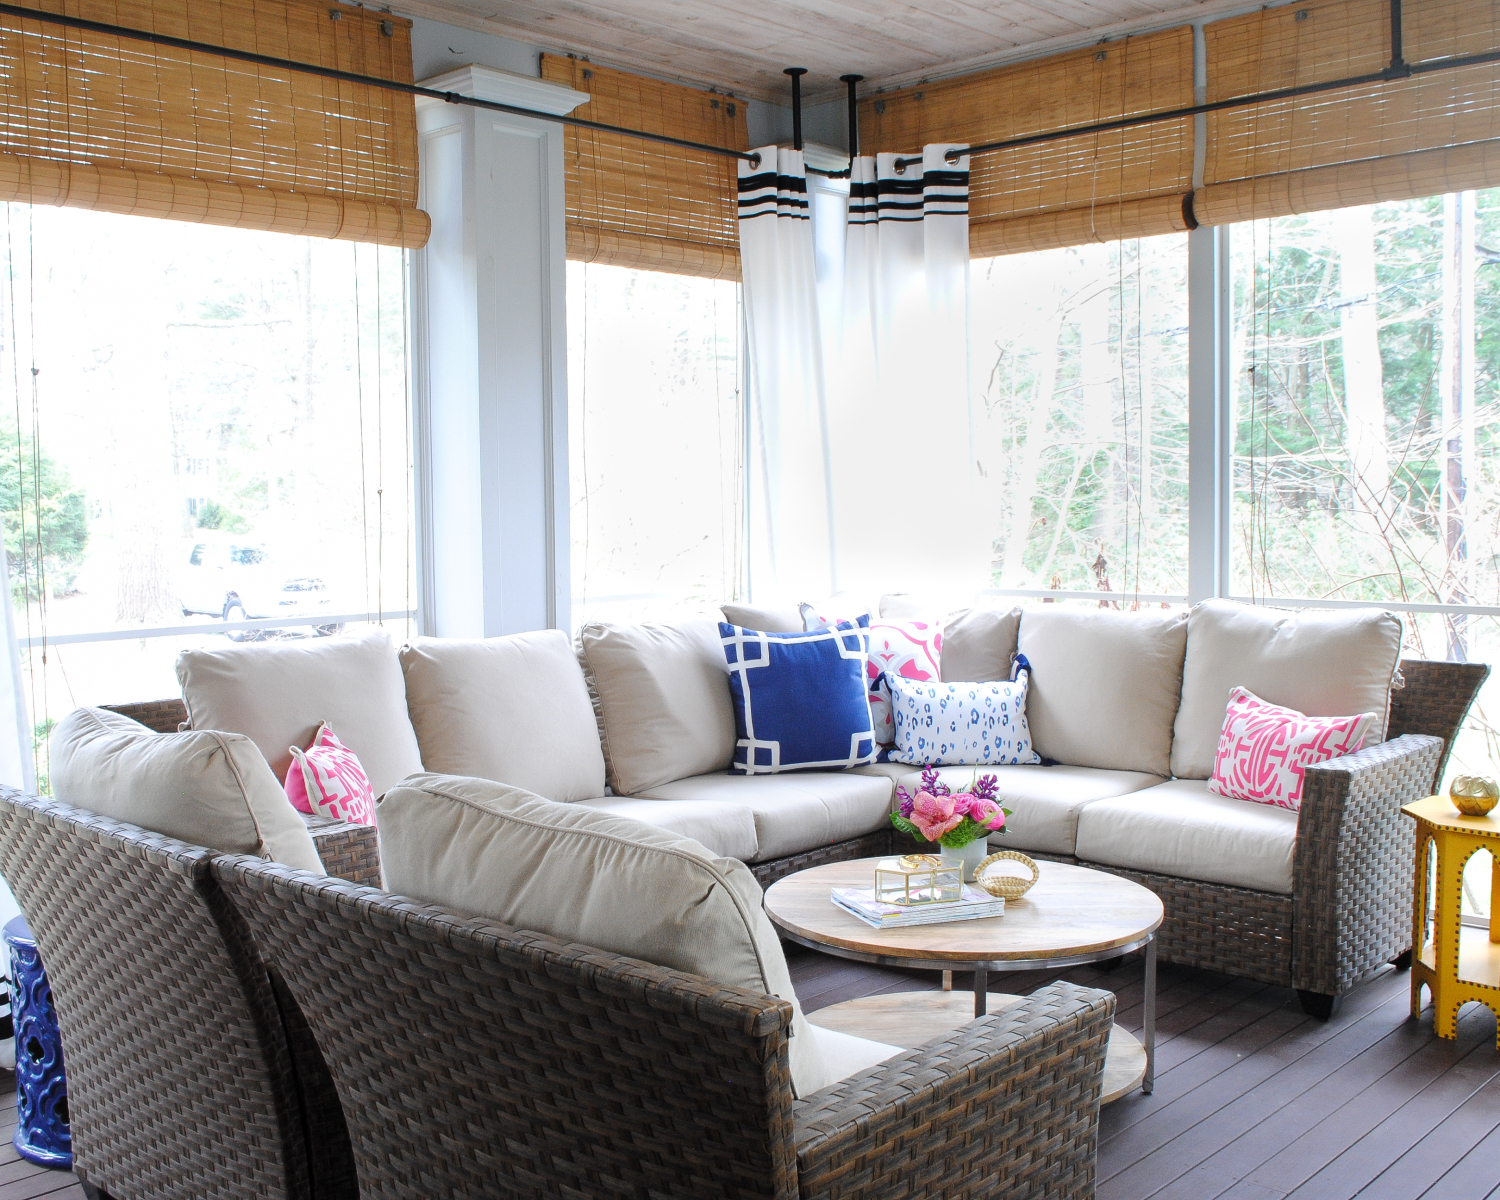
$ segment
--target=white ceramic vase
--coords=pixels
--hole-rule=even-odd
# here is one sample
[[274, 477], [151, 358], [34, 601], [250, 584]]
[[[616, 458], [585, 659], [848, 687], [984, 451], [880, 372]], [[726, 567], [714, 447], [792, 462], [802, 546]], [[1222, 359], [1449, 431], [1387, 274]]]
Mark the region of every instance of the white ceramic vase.
[[941, 847], [940, 854], [945, 865], [959, 865], [962, 869], [962, 880], [967, 883], [973, 881], [975, 871], [989, 852], [986, 838], [977, 838], [966, 846], [958, 849], [953, 849], [946, 846]]

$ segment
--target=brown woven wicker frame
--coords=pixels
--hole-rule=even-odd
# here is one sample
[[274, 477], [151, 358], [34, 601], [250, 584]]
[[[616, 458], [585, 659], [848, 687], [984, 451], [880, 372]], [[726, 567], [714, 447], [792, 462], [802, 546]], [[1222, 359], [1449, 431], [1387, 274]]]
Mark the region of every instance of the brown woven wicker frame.
[[127, 1200], [135, 1196], [353, 1200], [358, 1191], [347, 1134], [335, 1091], [309, 1030], [252, 945], [245, 922], [231, 908], [208, 870], [212, 852], [51, 801], [0, 788], [0, 865], [35, 935], [53, 992], [66, 1064], [75, 1170], [87, 1187]]
[[457, 914], [390, 894], [244, 857], [215, 858], [211, 869], [310, 1018], [347, 1112], [363, 1196], [594, 1196], [869, 1200], [927, 1196], [1008, 1198], [1092, 1196], [1102, 1061], [1114, 1010], [1110, 994], [1056, 983], [1012, 1008], [796, 1102], [792, 1098], [786, 1046], [792, 1010], [786, 1002], [591, 948]]

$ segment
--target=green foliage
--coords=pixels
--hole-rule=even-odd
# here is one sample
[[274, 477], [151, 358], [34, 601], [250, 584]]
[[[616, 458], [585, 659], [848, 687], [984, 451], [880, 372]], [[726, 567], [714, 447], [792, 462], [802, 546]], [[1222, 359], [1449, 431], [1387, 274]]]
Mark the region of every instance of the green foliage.
[[14, 424], [0, 424], [0, 515], [13, 594], [19, 603], [42, 596], [44, 580], [54, 591], [64, 576], [81, 562], [88, 542], [88, 525], [84, 492], [73, 484], [67, 472], [29, 438], [21, 438]]
[[241, 515], [225, 508], [216, 501], [208, 501], [200, 508], [196, 524], [198, 528], [233, 533], [245, 533], [250, 529], [249, 522]]
[[[950, 849], [960, 849], [983, 837], [988, 837], [992, 831], [965, 816], [958, 825], [940, 837], [939, 844]], [[890, 819], [893, 826], [899, 831], [907, 834], [924, 845], [932, 845], [914, 823], [897, 813], [891, 813]], [[1009, 815], [1009, 810], [1003, 810]]]
[[891, 823], [897, 830], [906, 834], [923, 843], [927, 843], [927, 839], [911, 821], [897, 813], [891, 813], [890, 817]]
[[50, 795], [50, 782], [48, 766], [50, 762], [49, 742], [51, 734], [57, 723], [55, 719], [49, 718], [35, 724], [33, 728], [33, 758], [37, 776], [37, 794], [44, 796]]

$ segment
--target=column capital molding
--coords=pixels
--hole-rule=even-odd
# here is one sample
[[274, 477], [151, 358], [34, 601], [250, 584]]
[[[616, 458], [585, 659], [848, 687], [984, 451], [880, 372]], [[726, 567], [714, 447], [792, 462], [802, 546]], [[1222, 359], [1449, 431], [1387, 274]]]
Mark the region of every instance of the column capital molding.
[[[477, 65], [468, 65], [419, 82], [422, 87], [530, 109], [558, 116], [567, 115], [590, 99], [589, 94], [552, 82], [504, 70]], [[446, 103], [433, 97], [418, 96], [415, 102], [419, 109]]]

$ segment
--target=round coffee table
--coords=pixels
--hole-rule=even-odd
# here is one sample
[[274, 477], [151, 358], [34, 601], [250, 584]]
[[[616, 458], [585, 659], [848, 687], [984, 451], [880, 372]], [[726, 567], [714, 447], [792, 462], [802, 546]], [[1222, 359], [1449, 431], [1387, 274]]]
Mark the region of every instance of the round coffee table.
[[[833, 887], [872, 887], [877, 859], [860, 859], [814, 867], [777, 880], [765, 893], [765, 910], [784, 938], [838, 957], [882, 965], [941, 971], [968, 970], [974, 973], [973, 1016], [985, 1016], [991, 1002], [1009, 1003], [1010, 998], [988, 992], [988, 973], [1057, 968], [1113, 959], [1138, 948], [1145, 949], [1144, 1012], [1144, 1062], [1137, 1078], [1145, 1094], [1153, 1089], [1156, 970], [1155, 932], [1163, 920], [1163, 905], [1154, 892], [1123, 878], [1089, 868], [1039, 860], [1040, 879], [1021, 900], [1007, 901], [1002, 917], [885, 930], [873, 928], [834, 904], [829, 895]], [[916, 1031], [934, 1036], [958, 1026], [968, 1013], [955, 1011], [954, 1000], [919, 999], [921, 992], [908, 998], [907, 1016]], [[872, 1029], [878, 1012], [901, 1002], [893, 997], [872, 997], [820, 1010], [828, 1027], [855, 1032], [849, 1025], [862, 1021]], [[1117, 1029], [1111, 1039], [1111, 1058], [1117, 1058], [1112, 1099], [1135, 1086], [1121, 1088], [1123, 1054], [1129, 1054], [1128, 1033]]]

